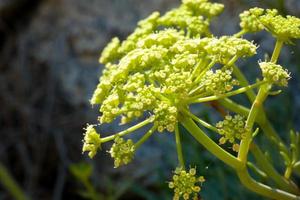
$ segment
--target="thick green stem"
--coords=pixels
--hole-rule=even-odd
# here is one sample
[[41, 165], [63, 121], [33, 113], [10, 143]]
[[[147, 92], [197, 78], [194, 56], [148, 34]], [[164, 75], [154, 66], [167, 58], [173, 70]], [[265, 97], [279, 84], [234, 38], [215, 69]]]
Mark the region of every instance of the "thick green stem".
[[281, 50], [282, 47], [284, 42], [280, 40], [277, 39], [273, 53], [271, 58], [271, 62], [276, 63], [279, 57]]
[[279, 174], [273, 166], [268, 160], [262, 152], [255, 143], [252, 143], [251, 148], [251, 152], [252, 152], [254, 156], [256, 161], [258, 164], [268, 176], [269, 177], [271, 177], [278, 186], [286, 191], [296, 194], [299, 194], [299, 191], [296, 185], [292, 182], [287, 180]]
[[254, 102], [253, 103], [248, 116], [245, 127], [246, 131], [245, 136], [241, 141], [240, 146], [238, 157], [242, 162], [246, 162], [247, 161], [247, 157], [250, 145], [252, 141], [252, 132], [253, 126], [256, 120], [257, 115], [264, 101], [268, 95], [268, 92], [270, 88], [270, 85], [262, 85]]
[[0, 181], [5, 189], [7, 189], [13, 198], [17, 200], [28, 200], [29, 198], [24, 194], [22, 190], [19, 186], [11, 176], [5, 167], [0, 163]]
[[195, 123], [190, 117], [186, 116], [184, 116], [180, 121], [183, 125], [196, 140], [204, 146], [204, 147], [218, 158], [228, 165], [235, 169], [239, 169], [243, 167], [244, 165], [235, 157], [223, 149], [206, 135]]
[[185, 164], [183, 155], [182, 150], [180, 135], [179, 128], [178, 129], [178, 124], [176, 124], [175, 131], [175, 136], [176, 146], [178, 158], [179, 164], [180, 162], [180, 167], [184, 169], [185, 169]]
[[250, 190], [254, 192], [269, 198], [271, 199], [280, 200], [300, 200], [300, 197], [286, 192], [278, 189], [272, 188], [270, 187], [260, 183], [252, 179], [248, 172], [246, 168], [241, 169], [243, 170], [237, 170], [237, 173], [240, 180], [242, 184]]

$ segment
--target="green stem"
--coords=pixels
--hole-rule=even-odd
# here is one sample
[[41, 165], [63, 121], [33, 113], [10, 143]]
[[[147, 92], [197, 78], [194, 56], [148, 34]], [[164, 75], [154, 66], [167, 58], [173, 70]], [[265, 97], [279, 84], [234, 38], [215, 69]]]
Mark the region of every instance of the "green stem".
[[181, 122], [183, 125], [196, 140], [204, 146], [204, 147], [218, 158], [228, 165], [232, 167], [236, 170], [242, 184], [252, 191], [272, 199], [281, 200], [300, 200], [300, 197], [297, 196], [278, 189], [275, 189], [260, 183], [252, 179], [249, 174], [246, 168], [246, 165], [236, 158], [227, 152], [219, 146], [213, 141], [194, 123], [192, 119], [185, 116], [182, 116]]
[[270, 88], [270, 85], [262, 85], [259, 90], [258, 95], [257, 95], [255, 100], [253, 103], [248, 116], [245, 127], [246, 131], [246, 133], [245, 137], [241, 140], [239, 154], [238, 152], [238, 157], [242, 162], [246, 162], [249, 149], [252, 139], [252, 129], [254, 124], [256, 120], [257, 115], [264, 101], [268, 95], [268, 92]]
[[187, 116], [183, 116], [181, 122], [182, 124], [197, 141], [204, 146], [204, 147], [218, 158], [228, 165], [235, 169], [239, 169], [243, 168], [244, 165], [235, 157], [223, 149], [206, 135], [195, 123], [191, 118]]
[[252, 143], [251, 148], [251, 152], [252, 152], [254, 156], [256, 161], [258, 164], [268, 176], [268, 177], [272, 178], [277, 185], [282, 189], [289, 192], [296, 194], [299, 194], [299, 191], [296, 185], [290, 181], [290, 182], [280, 175], [273, 166], [268, 160], [263, 153], [258, 147], [255, 143]]
[[177, 122], [175, 129], [175, 134], [176, 146], [178, 158], [179, 164], [180, 162], [180, 167], [184, 169], [185, 169], [185, 164], [183, 155], [181, 142], [179, 129], [178, 124]]
[[[203, 76], [207, 71], [208, 70], [214, 66], [216, 62], [213, 60], [201, 71], [201, 72], [198, 76], [193, 83], [193, 85], [196, 85], [203, 77]], [[198, 90], [200, 88], [198, 87], [196, 88], [189, 93], [192, 94]]]
[[271, 199], [280, 200], [300, 200], [300, 197], [286, 192], [278, 189], [272, 188], [256, 181], [252, 179], [248, 172], [246, 168], [241, 169], [243, 170], [238, 170], [237, 173], [240, 180], [242, 184], [250, 190], [254, 192], [269, 198]]
[[29, 198], [24, 194], [22, 190], [19, 186], [15, 181], [6, 168], [0, 163], [0, 182], [2, 183], [3, 187], [7, 189], [13, 198], [17, 200], [28, 200]]
[[227, 98], [223, 98], [225, 99], [219, 99], [218, 101], [221, 105], [227, 109], [236, 113], [244, 116], [248, 116], [248, 115], [250, 111], [249, 109], [231, 100]]
[[284, 42], [281, 40], [277, 39], [273, 53], [271, 58], [271, 62], [276, 63], [279, 57], [281, 50], [282, 47]]
[[[233, 73], [236, 77], [238, 80], [240, 84], [240, 85], [244, 87], [249, 85], [249, 83], [245, 76], [244, 75], [236, 65], [233, 65]], [[251, 102], [253, 102], [255, 99], [256, 95], [253, 90], [248, 90], [247, 89], [246, 94]]]
[[288, 166], [287, 167], [285, 171], [284, 176], [286, 179], [290, 179], [290, 177], [292, 173], [292, 166], [290, 165]]
[[147, 119], [129, 128], [125, 130], [110, 136], [104, 137], [106, 138], [101, 138], [101, 143], [104, 143], [112, 140], [116, 138], [115, 137], [119, 136], [121, 137], [130, 133], [152, 122], [153, 122], [153, 118], [151, 117]]
[[217, 128], [210, 124], [199, 118], [195, 115], [191, 113], [191, 112], [187, 110], [183, 110], [184, 113], [189, 116], [195, 121], [199, 123], [203, 126], [217, 133], [219, 132]]
[[146, 134], [144, 134], [142, 138], [135, 143], [135, 149], [137, 149], [151, 136], [155, 131], [157, 127], [155, 124]]
[[243, 93], [246, 91], [262, 85], [266, 83], [265, 81], [260, 81], [256, 83], [245, 87], [240, 88], [236, 90], [223, 94], [219, 95], [215, 95], [207, 97], [199, 98], [197, 96], [192, 98], [188, 100], [188, 103], [200, 103], [212, 101], [228, 97]]
[[266, 173], [260, 169], [254, 164], [248, 161], [247, 164], [247, 166], [251, 169], [258, 175], [265, 179], [269, 178], [268, 177]]
[[242, 30], [237, 33], [233, 35], [233, 37], [237, 37], [238, 38], [242, 36], [247, 33], [247, 31], [242, 29]]

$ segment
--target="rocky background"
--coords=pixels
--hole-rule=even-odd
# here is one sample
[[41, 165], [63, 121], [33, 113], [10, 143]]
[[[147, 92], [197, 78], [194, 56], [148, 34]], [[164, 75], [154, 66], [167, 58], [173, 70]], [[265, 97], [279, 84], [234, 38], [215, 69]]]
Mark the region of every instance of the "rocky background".
[[[82, 129], [87, 122], [95, 122], [98, 109], [92, 109], [88, 102], [96, 85], [102, 68], [98, 63], [99, 54], [107, 42], [114, 36], [125, 38], [134, 28], [138, 20], [145, 17], [155, 10], [163, 12], [180, 4], [179, 0], [10, 0], [0, 0], [0, 161], [31, 199], [79, 199], [84, 198], [86, 187], [78, 178], [70, 173], [70, 165], [80, 169], [80, 163], [93, 168], [93, 174], [90, 180], [99, 199], [172, 199], [166, 183], [176, 163], [176, 158], [172, 136], [162, 134], [149, 142], [137, 156], [135, 162], [126, 167], [117, 170], [112, 168], [112, 161], [105, 152], [99, 154], [95, 160], [91, 161], [81, 154]], [[187, 144], [185, 150], [192, 164], [197, 166], [207, 178], [202, 194], [204, 199], [258, 199], [240, 186], [233, 172], [218, 161], [187, 137], [183, 139]], [[300, 131], [300, 58], [299, 42], [283, 51], [280, 62], [289, 67], [293, 77], [289, 89], [281, 95], [270, 99], [267, 104], [271, 120], [284, 136], [292, 127]], [[226, 6], [226, 10], [218, 23], [213, 23], [212, 28], [215, 35], [235, 33], [238, 29], [238, 12], [253, 6], [278, 8], [282, 14], [291, 14], [300, 17], [300, 0], [271, 0], [267, 1], [229, 0], [221, 0]], [[274, 44], [273, 39], [264, 34], [250, 36], [261, 46], [260, 52], [271, 52]], [[13, 199], [7, 191], [0, 187], [0, 199]], [[255, 66], [247, 66], [245, 62], [243, 69], [251, 75], [256, 72]], [[114, 125], [103, 127], [104, 132], [116, 131]], [[203, 115], [209, 117], [205, 109], [199, 111]], [[262, 53], [256, 58], [263, 59]]]

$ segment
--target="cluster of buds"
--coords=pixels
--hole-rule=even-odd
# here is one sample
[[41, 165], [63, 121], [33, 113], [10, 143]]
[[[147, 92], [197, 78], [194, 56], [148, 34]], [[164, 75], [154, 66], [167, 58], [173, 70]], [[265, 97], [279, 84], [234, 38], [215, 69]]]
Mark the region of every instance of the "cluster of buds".
[[255, 8], [243, 12], [240, 16], [241, 21], [240, 25], [243, 30], [247, 32], [257, 32], [263, 30], [263, 29], [268, 31], [276, 37], [282, 41], [288, 42], [292, 39], [300, 38], [300, 19], [296, 17], [292, 16], [288, 16], [284, 17], [278, 14], [278, 11], [275, 9], [269, 9]]
[[218, 130], [218, 133], [222, 136], [219, 141], [220, 144], [225, 144], [227, 141], [233, 144], [232, 149], [237, 152], [238, 152], [239, 148], [239, 143], [238, 145], [237, 140], [241, 140], [244, 134], [246, 134], [245, 123], [244, 119], [242, 116], [238, 115], [233, 116], [227, 115], [224, 120], [217, 123], [216, 126]]
[[240, 23], [240, 27], [244, 30], [248, 32], [258, 32], [264, 29], [264, 28], [263, 24], [259, 21], [259, 17], [263, 15], [264, 13], [264, 9], [255, 7], [245, 11], [244, 12], [240, 14], [240, 18], [241, 22]]
[[96, 154], [99, 148], [100, 150], [101, 148], [101, 143], [100, 134], [97, 133], [93, 125], [88, 125], [85, 131], [83, 142], [82, 152], [88, 152], [88, 156], [91, 158], [93, 158]]
[[224, 5], [219, 3], [212, 3], [207, 0], [183, 0], [182, 3], [189, 8], [195, 13], [200, 15], [204, 15], [205, 17], [210, 18], [217, 16], [221, 13], [222, 13], [224, 9]]
[[[169, 184], [169, 188], [173, 189], [174, 191], [174, 195], [173, 200], [178, 200], [182, 197], [185, 200], [187, 200], [191, 198], [194, 200], [198, 200], [198, 192], [200, 192], [202, 183], [205, 181], [204, 176], [196, 177], [196, 168], [191, 168], [188, 172], [185, 170], [181, 168], [177, 168], [174, 172], [173, 179]], [[200, 186], [198, 185], [200, 182]]]
[[209, 55], [210, 55], [217, 61], [223, 64], [227, 64], [230, 60], [232, 58], [235, 56], [238, 57], [249, 57], [255, 55], [257, 47], [253, 43], [248, 41], [248, 40], [243, 39], [229, 36], [223, 36], [219, 38], [212, 38], [211, 40], [205, 47]]
[[134, 156], [135, 149], [133, 141], [131, 139], [125, 140], [124, 139], [120, 137], [116, 137], [112, 146], [109, 152], [111, 156], [114, 160], [114, 167], [116, 168], [122, 165], [125, 165], [132, 161], [132, 160]]
[[221, 94], [231, 91], [235, 85], [238, 85], [239, 83], [237, 80], [232, 78], [231, 72], [230, 70], [226, 70], [222, 71], [223, 70], [217, 70], [214, 72], [210, 70], [206, 73], [203, 84], [203, 89], [210, 94], [220, 95]]
[[279, 86], [287, 86], [288, 82], [288, 81], [290, 78], [288, 71], [281, 66], [273, 63], [271, 62], [263, 62], [259, 63], [264, 79], [273, 84], [275, 84]]

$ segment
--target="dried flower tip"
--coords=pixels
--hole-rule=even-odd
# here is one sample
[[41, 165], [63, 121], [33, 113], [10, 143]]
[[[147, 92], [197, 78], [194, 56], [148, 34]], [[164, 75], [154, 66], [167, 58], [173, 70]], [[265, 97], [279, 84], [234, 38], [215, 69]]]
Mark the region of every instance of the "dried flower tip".
[[[186, 200], [191, 198], [193, 199], [197, 199], [198, 194], [201, 190], [201, 184], [206, 180], [201, 176], [197, 178], [196, 175], [196, 168], [191, 168], [188, 172], [181, 168], [177, 168], [174, 172], [173, 179], [169, 184], [169, 188], [170, 188], [174, 190], [174, 195], [173, 199], [180, 199], [180, 197], [181, 197]], [[200, 186], [198, 185], [200, 182]]]
[[110, 153], [112, 158], [114, 158], [114, 167], [116, 168], [122, 165], [125, 165], [132, 161], [132, 160], [134, 156], [135, 150], [133, 141], [131, 139], [127, 140], [125, 140], [122, 138], [117, 136], [114, 141], [114, 143], [111, 148], [109, 152]]
[[288, 81], [290, 78], [289, 72], [281, 66], [273, 63], [271, 62], [262, 62], [260, 63], [259, 63], [264, 79], [270, 82], [279, 86], [286, 86], [288, 85]]
[[88, 125], [86, 129], [85, 129], [86, 131], [84, 135], [83, 145], [82, 150], [82, 152], [89, 152], [88, 155], [91, 158], [93, 158], [96, 154], [99, 148], [100, 150], [101, 148], [101, 143], [100, 134], [97, 133], [93, 125]]

